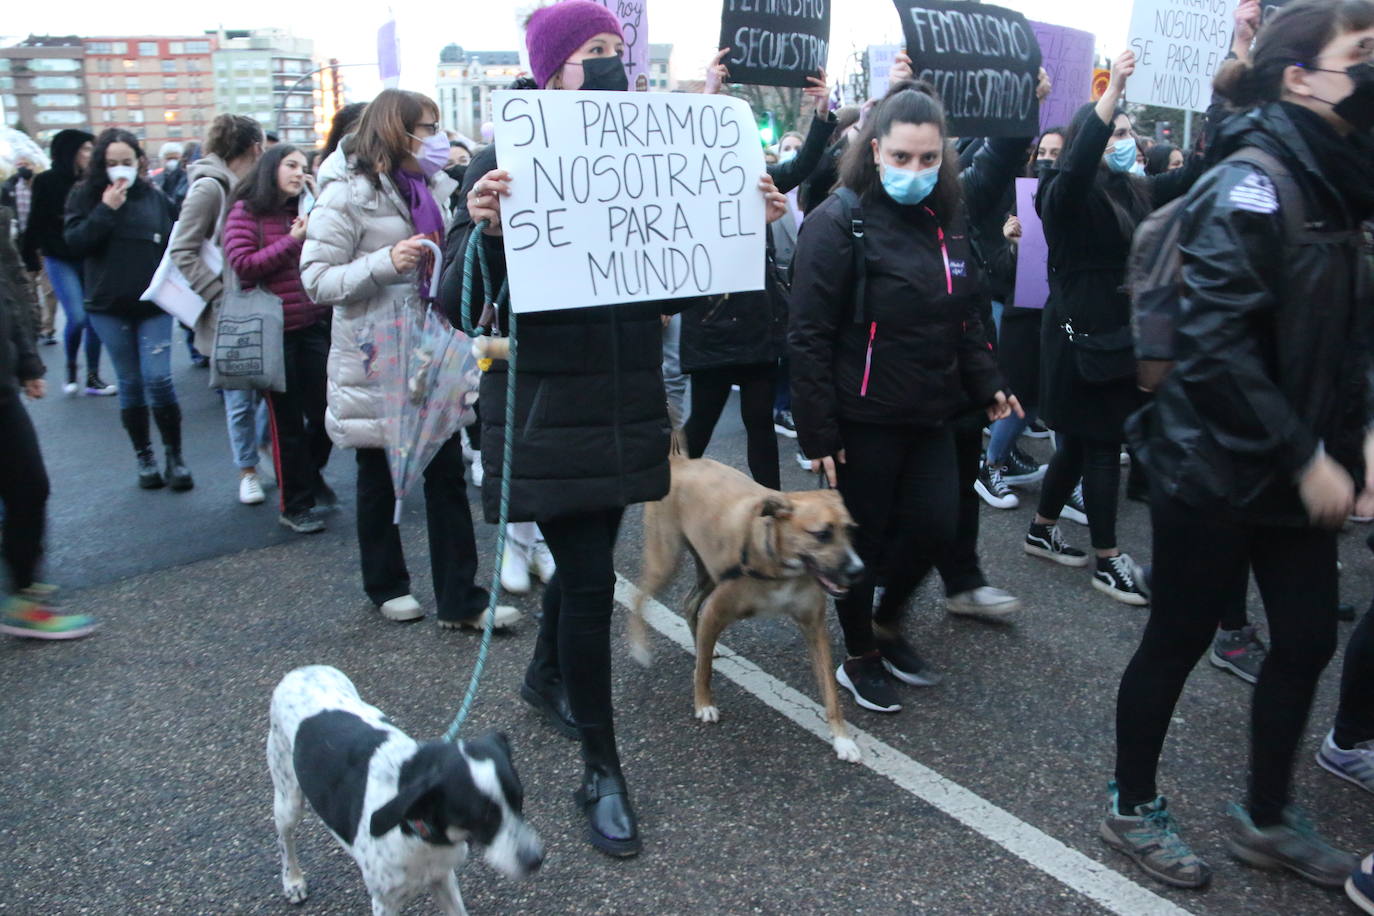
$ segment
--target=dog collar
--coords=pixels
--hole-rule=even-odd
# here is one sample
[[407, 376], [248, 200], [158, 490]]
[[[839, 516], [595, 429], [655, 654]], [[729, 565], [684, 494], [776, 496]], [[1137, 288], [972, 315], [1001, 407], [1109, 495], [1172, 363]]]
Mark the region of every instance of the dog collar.
[[722, 582], [745, 577], [763, 581], [781, 581], [782, 577], [765, 575], [751, 568], [749, 564], [748, 547], [747, 543], [741, 548], [739, 564], [723, 572], [720, 578]]
[[446, 834], [439, 833], [432, 825], [421, 819], [409, 819], [402, 822], [403, 832], [410, 834], [424, 842], [434, 845], [452, 845]]

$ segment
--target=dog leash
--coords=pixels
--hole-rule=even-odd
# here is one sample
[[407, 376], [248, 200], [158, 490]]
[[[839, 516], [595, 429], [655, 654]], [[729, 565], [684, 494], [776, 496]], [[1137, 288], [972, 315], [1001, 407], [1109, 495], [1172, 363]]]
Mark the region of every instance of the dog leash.
[[[488, 657], [500, 593], [500, 581], [504, 555], [509, 504], [516, 395], [516, 315], [512, 309], [507, 308], [509, 352], [507, 359], [507, 377], [498, 525], [496, 553], [486, 617], [477, 659], [461, 706], [444, 736], [444, 740], [453, 743], [471, 710]], [[501, 304], [509, 304], [509, 285], [504, 281], [499, 292], [493, 296], [483, 235], [489, 221], [483, 220], [474, 227], [465, 252], [463, 282], [459, 319], [465, 333], [475, 340], [481, 332], [469, 319], [474, 284], [473, 279], [474, 259], [480, 261], [485, 305], [492, 310], [493, 330]]]

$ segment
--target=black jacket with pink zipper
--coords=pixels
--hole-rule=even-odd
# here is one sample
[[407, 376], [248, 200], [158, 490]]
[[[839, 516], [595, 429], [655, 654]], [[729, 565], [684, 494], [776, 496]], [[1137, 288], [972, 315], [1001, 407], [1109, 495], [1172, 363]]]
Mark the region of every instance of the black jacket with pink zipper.
[[862, 198], [868, 294], [862, 307], [857, 303], [850, 211], [840, 197], [833, 195], [804, 219], [794, 257], [788, 335], [794, 415], [803, 454], [813, 458], [832, 455], [843, 448], [839, 420], [882, 425], [929, 427], [942, 425], [964, 409], [987, 405], [1004, 385], [979, 316], [982, 281], [967, 233], [968, 221], [982, 219], [994, 208], [1024, 163], [1025, 139], [990, 140], [961, 175], [964, 210], [942, 224], [924, 205], [898, 205], [879, 187]]

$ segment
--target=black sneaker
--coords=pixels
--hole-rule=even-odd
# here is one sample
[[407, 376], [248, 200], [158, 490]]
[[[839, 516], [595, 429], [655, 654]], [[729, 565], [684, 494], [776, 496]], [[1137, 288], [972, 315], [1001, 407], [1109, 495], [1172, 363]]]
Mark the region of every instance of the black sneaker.
[[1047, 464], [1039, 464], [1018, 447], [1014, 446], [1009, 451], [1003, 471], [1003, 478], [1009, 485], [1026, 484], [1038, 482], [1043, 479], [1047, 470]]
[[975, 492], [991, 507], [999, 509], [1016, 509], [1019, 505], [1019, 498], [1006, 483], [1001, 468], [988, 465], [984, 460], [974, 485]]
[[284, 513], [279, 516], [279, 523], [284, 526], [298, 533], [307, 534], [320, 533], [326, 529], [326, 525], [311, 509], [300, 512], [292, 513]]
[[1119, 554], [1112, 557], [1098, 557], [1096, 570], [1092, 583], [1094, 587], [1120, 602], [1135, 606], [1146, 606], [1149, 601], [1140, 569], [1127, 554]]
[[836, 671], [837, 682], [852, 693], [856, 702], [863, 708], [878, 712], [898, 712], [901, 708], [895, 690], [886, 672], [879, 652], [875, 650], [861, 657], [847, 660]]
[[1332, 846], [1320, 836], [1304, 814], [1293, 806], [1283, 809], [1283, 824], [1265, 828], [1258, 828], [1244, 809], [1237, 805], [1231, 805], [1226, 843], [1231, 854], [1252, 867], [1270, 869], [1285, 868], [1318, 885], [1330, 888], [1341, 888], [1360, 865], [1356, 857]]
[[1027, 426], [1025, 431], [1021, 434], [1029, 438], [1040, 439], [1046, 439], [1051, 436], [1051, 432], [1041, 421], [1037, 420]]
[[781, 410], [775, 411], [773, 419], [775, 433], [793, 439], [797, 438], [797, 433], [791, 410]]
[[1065, 542], [1057, 525], [1046, 525], [1031, 523], [1023, 547], [1025, 553], [1050, 560], [1061, 565], [1079, 568], [1087, 566], [1090, 561], [1086, 553], [1070, 546]]
[[88, 372], [84, 389], [84, 393], [89, 396], [111, 396], [117, 393], [117, 386], [105, 382], [94, 372]]
[[936, 686], [941, 680], [941, 676], [933, 670], [908, 642], [899, 636], [891, 638], [879, 638], [877, 643], [883, 666], [892, 676], [909, 685], [920, 687]]
[[1267, 655], [1267, 648], [1257, 635], [1255, 626], [1247, 625], [1238, 630], [1232, 631], [1218, 629], [1213, 641], [1209, 655], [1209, 661], [1214, 666], [1230, 672], [1250, 684], [1255, 684]]
[[1068, 500], [1061, 510], [1061, 518], [1086, 526], [1088, 521], [1081, 480], [1070, 495]]

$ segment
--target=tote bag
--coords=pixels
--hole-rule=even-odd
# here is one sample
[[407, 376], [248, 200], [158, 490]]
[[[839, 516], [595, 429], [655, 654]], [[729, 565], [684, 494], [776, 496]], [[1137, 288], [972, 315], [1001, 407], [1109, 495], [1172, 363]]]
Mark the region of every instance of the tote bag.
[[214, 317], [214, 343], [210, 363], [210, 388], [235, 390], [268, 390], [284, 392], [286, 388], [283, 341], [284, 327], [283, 305], [280, 297], [257, 286], [243, 290], [232, 267], [224, 265], [224, 297]]

